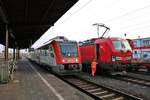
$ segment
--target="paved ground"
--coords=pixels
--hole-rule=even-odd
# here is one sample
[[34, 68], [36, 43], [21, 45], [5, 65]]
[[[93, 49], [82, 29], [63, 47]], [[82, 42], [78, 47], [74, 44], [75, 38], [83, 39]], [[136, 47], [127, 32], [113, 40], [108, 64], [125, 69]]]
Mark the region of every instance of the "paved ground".
[[51, 74], [47, 71], [41, 68], [34, 64], [33, 66], [29, 61], [25, 60], [23, 60], [18, 62], [18, 67], [15, 73], [14, 80], [10, 82], [7, 84], [1, 84], [0, 87], [0, 100], [91, 100], [93, 99], [83, 93], [75, 89], [69, 85], [60, 80]]

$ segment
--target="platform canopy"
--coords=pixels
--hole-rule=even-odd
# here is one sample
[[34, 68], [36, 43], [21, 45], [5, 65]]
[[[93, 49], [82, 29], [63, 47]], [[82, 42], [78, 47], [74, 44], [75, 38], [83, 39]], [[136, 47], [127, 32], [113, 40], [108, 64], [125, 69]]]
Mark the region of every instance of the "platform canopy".
[[16, 45], [20, 48], [28, 48], [32, 40], [32, 43], [36, 41], [44, 32], [52, 26], [53, 26], [56, 21], [66, 12], [79, 0], [0, 0], [0, 43], [5, 45], [5, 38], [6, 28], [6, 24], [8, 24], [9, 34], [10, 35], [9, 42], [9, 47], [13, 47]]

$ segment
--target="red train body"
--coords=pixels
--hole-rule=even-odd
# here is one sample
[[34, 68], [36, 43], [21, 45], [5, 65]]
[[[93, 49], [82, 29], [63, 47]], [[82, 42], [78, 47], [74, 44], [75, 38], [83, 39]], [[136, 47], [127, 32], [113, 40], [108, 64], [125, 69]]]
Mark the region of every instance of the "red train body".
[[86, 70], [88, 65], [90, 68], [90, 65], [93, 59], [97, 59], [98, 64], [97, 67], [97, 72], [101, 71], [102, 70], [104, 71], [113, 73], [114, 72], [119, 72], [125, 70], [126, 70], [126, 68], [130, 66], [131, 56], [132, 58], [132, 52], [130, 46], [127, 41], [127, 40], [119, 38], [103, 38], [101, 39], [93, 39], [86, 41], [82, 42], [80, 47], [81, 57], [81, 61], [83, 65], [83, 70]]
[[81, 70], [81, 60], [79, 48], [77, 42], [68, 40], [63, 37], [57, 37], [55, 38], [50, 40], [48, 43], [41, 47], [36, 50], [35, 51], [32, 55], [31, 59], [35, 61], [40, 64], [45, 65], [47, 65], [45, 66], [60, 74], [68, 74], [73, 72], [77, 72]]

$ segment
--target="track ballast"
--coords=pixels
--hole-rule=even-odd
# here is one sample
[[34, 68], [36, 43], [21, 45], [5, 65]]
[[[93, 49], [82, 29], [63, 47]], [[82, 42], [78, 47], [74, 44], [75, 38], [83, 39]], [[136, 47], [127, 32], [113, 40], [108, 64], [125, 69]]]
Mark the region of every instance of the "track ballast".
[[116, 90], [100, 85], [94, 83], [83, 79], [78, 77], [74, 75], [70, 75], [72, 76], [65, 76], [64, 75], [63, 80], [75, 87], [87, 94], [91, 96], [92, 97], [97, 100], [97, 99], [100, 100], [142, 100], [142, 99], [129, 94], [124, 93], [120, 91]]

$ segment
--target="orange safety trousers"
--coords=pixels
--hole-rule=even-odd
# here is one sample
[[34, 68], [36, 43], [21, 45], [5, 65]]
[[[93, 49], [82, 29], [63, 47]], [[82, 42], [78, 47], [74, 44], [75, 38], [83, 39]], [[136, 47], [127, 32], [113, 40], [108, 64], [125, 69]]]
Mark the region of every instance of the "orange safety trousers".
[[96, 68], [96, 66], [97, 62], [93, 61], [91, 65], [92, 75], [93, 76], [95, 76]]

